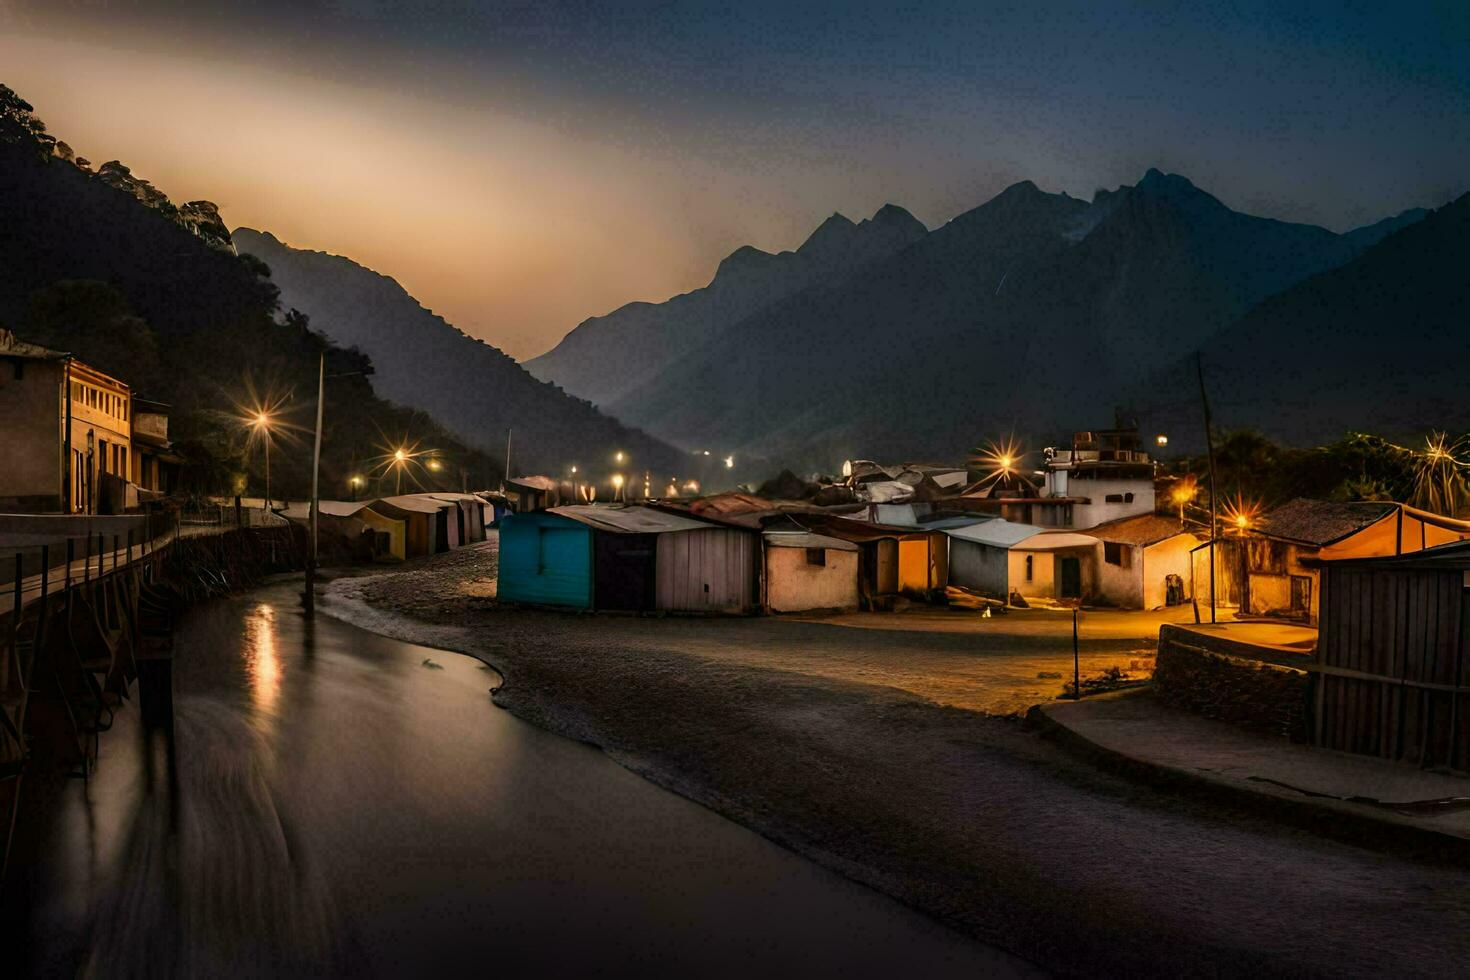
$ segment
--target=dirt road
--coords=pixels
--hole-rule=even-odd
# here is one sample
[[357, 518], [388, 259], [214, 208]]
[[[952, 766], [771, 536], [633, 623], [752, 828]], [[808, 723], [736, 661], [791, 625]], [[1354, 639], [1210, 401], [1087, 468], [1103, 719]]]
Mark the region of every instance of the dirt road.
[[[540, 726], [600, 745], [619, 762], [796, 850], [1057, 972], [1073, 974], [1458, 973], [1470, 952], [1470, 873], [1406, 862], [1322, 840], [1236, 812], [1197, 804], [1094, 770], [1010, 720], [977, 712], [1014, 699], [986, 692], [1057, 656], [1057, 637], [923, 633], [897, 639], [890, 632], [777, 620], [659, 620], [496, 609], [472, 584], [493, 571], [493, 545], [437, 558], [398, 574], [333, 582], [328, 608], [382, 632], [479, 655], [507, 674], [496, 702]], [[1092, 651], [1100, 660], [1129, 658], [1134, 641], [1124, 639]]]

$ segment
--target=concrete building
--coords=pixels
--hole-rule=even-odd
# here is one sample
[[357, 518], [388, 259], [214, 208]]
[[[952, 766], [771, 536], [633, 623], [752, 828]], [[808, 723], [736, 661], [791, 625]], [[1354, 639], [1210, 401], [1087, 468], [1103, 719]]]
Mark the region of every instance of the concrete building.
[[1188, 601], [1192, 593], [1192, 552], [1208, 534], [1199, 535], [1176, 518], [1153, 514], [1146, 514], [1105, 523], [1086, 532], [1100, 542], [1096, 558], [1097, 580], [1096, 597], [1120, 608], [1153, 609]]
[[1055, 527], [1083, 529], [1128, 517], [1153, 513], [1155, 508], [1154, 480], [1156, 465], [1142, 447], [1136, 427], [1075, 433], [1070, 450], [1047, 449], [1041, 499], [1062, 502], [1055, 506], [1047, 506], [1039, 501], [1036, 506], [1037, 523]]
[[854, 609], [859, 603], [858, 581], [859, 547], [856, 543], [825, 535], [801, 531], [768, 531], [763, 534], [765, 554], [765, 608], [776, 613]]
[[169, 436], [169, 405], [135, 397], [132, 400], [131, 432], [133, 449], [131, 480], [140, 489], [162, 494], [170, 493], [175, 487], [178, 469], [183, 460], [173, 452]]
[[0, 330], [0, 430], [5, 433], [6, 459], [0, 470], [0, 507], [27, 512], [117, 512], [127, 504], [126, 489], [132, 465], [131, 402], [128, 386], [67, 354], [20, 341], [10, 331]]

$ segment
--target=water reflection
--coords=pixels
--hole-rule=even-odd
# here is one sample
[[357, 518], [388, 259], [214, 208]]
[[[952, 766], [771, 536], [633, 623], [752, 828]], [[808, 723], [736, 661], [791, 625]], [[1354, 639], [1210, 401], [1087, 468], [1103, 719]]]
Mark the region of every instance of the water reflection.
[[276, 610], [271, 604], [262, 602], [255, 605], [246, 613], [243, 624], [244, 640], [244, 662], [249, 676], [252, 699], [257, 711], [266, 715], [274, 715], [280, 695], [282, 666], [277, 648]]
[[297, 586], [280, 584], [244, 598], [199, 604], [184, 617], [177, 639], [178, 805], [169, 794], [142, 794], [139, 715], [127, 710], [102, 742], [105, 759], [92, 781], [64, 781], [47, 811], [34, 810], [21, 833], [28, 866], [19, 900], [27, 974], [148, 976], [305, 975], [358, 977], [484, 973], [489, 963], [506, 976], [587, 974], [737, 976], [799, 970], [810, 976], [969, 976], [1013, 972], [1014, 964], [875, 894], [835, 877], [698, 806], [655, 788], [592, 748], [526, 725], [492, 705], [486, 689], [498, 680], [470, 659], [361, 632], [322, 615], [308, 626], [295, 602]]

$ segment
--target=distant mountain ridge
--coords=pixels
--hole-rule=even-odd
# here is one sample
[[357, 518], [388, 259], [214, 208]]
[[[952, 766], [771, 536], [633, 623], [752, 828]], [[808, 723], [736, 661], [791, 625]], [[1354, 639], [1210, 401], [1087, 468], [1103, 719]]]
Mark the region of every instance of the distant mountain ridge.
[[856, 223], [838, 213], [828, 217], [796, 250], [774, 254], [743, 245], [721, 261], [710, 284], [659, 304], [634, 302], [606, 315], [585, 320], [551, 351], [524, 363], [529, 372], [603, 406], [614, 402], [653, 378], [659, 371], [771, 302], [824, 281], [844, 279], [871, 263], [890, 256], [925, 236], [928, 230], [906, 210], [888, 203], [869, 218]]
[[[540, 364], [572, 391], [598, 367], [579, 356], [616, 329], [630, 360], [618, 372], [635, 382], [601, 403], [608, 411], [682, 446], [716, 443], [739, 453], [781, 458], [801, 467], [827, 468], [850, 456], [956, 456], [986, 434], [1015, 430], [1045, 438], [1073, 427], [1106, 422], [1143, 377], [1191, 351], [1264, 299], [1320, 272], [1343, 266], [1390, 233], [1424, 217], [1416, 210], [1342, 235], [1314, 226], [1265, 219], [1234, 211], [1183, 177], [1150, 169], [1137, 184], [1097, 193], [1091, 202], [1041, 190], [1025, 180], [942, 226], [862, 262], [860, 268], [786, 285], [761, 297], [744, 293], [738, 315], [694, 323], [683, 313], [688, 296], [640, 309], [640, 323], [618, 315], [586, 321]], [[683, 339], [648, 362], [638, 361], [637, 327]]]
[[628, 453], [638, 469], [651, 468], [664, 480], [688, 471], [688, 457], [653, 437], [631, 429], [551, 384], [538, 381], [502, 351], [462, 332], [420, 304], [394, 280], [341, 256], [289, 246], [268, 232], [239, 227], [232, 232], [236, 248], [267, 263], [284, 304], [309, 314], [313, 326], [336, 343], [363, 351], [375, 362], [374, 388], [387, 399], [428, 412], [468, 444], [502, 455], [508, 429], [513, 429], [512, 468], [522, 473], [551, 468], [558, 476], [570, 464], [599, 465], [616, 450]]

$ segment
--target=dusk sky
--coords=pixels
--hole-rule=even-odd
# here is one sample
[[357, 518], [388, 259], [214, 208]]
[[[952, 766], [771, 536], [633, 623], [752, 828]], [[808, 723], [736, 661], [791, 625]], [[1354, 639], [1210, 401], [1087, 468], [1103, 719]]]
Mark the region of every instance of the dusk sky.
[[704, 284], [718, 259], [741, 244], [790, 249], [833, 210], [860, 219], [892, 200], [934, 228], [1021, 178], [1078, 196], [1137, 180], [1150, 165], [1186, 175], [1239, 210], [1343, 230], [1413, 206], [1437, 206], [1470, 186], [1470, 3], [1139, 4], [1122, 14], [1081, 3], [859, 4], [586, 5], [344, 0], [335, 3], [0, 0], [0, 79], [33, 103], [51, 130], [96, 164], [117, 157], [179, 201], [205, 197], [219, 204], [228, 223], [266, 229], [293, 245], [341, 253], [392, 277], [451, 322], [523, 359], [544, 351], [582, 319], [636, 299], [655, 301]]

